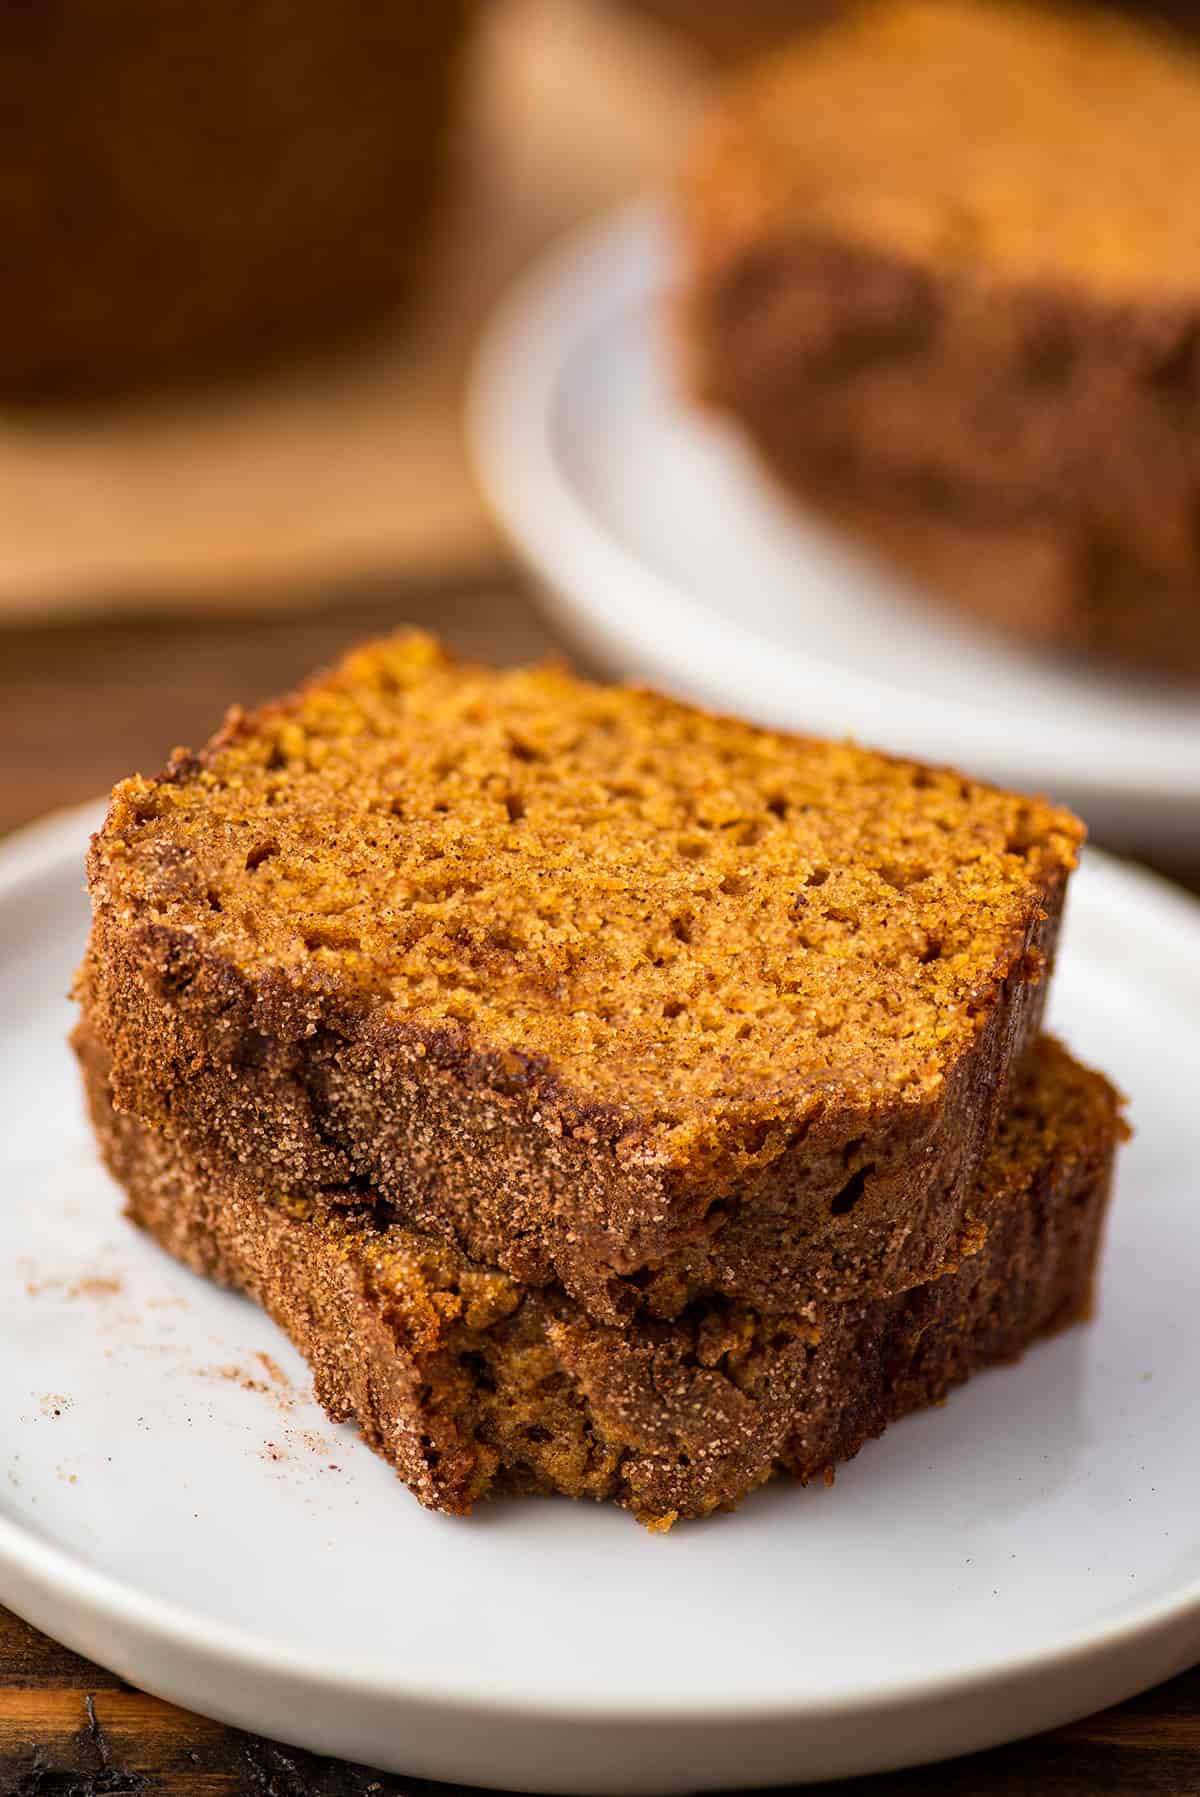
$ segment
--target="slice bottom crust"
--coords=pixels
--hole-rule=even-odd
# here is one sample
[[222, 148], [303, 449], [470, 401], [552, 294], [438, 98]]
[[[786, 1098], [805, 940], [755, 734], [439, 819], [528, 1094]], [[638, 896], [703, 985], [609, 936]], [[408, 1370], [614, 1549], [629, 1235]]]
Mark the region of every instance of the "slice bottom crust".
[[1033, 1341], [1088, 1315], [1115, 1149], [1123, 1133], [1118, 1095], [1048, 1038], [1042, 1038], [993, 1142], [975, 1197], [978, 1251], [937, 1280], [884, 1300], [810, 1305], [802, 1314], [769, 1317], [722, 1298], [697, 1302], [673, 1323], [597, 1324], [558, 1288], [524, 1289], [508, 1275], [474, 1264], [441, 1239], [407, 1228], [387, 1206], [265, 1202], [222, 1190], [169, 1139], [111, 1106], [106, 1053], [83, 1028], [75, 1038], [104, 1160], [128, 1194], [130, 1216], [191, 1269], [255, 1298], [288, 1334], [312, 1367], [317, 1396], [333, 1420], [352, 1419], [425, 1506], [462, 1514], [489, 1492], [522, 1491], [616, 1500], [653, 1528], [729, 1506], [779, 1471], [807, 1481], [824, 1474], [899, 1417], [940, 1400], [974, 1370], [1018, 1357]]

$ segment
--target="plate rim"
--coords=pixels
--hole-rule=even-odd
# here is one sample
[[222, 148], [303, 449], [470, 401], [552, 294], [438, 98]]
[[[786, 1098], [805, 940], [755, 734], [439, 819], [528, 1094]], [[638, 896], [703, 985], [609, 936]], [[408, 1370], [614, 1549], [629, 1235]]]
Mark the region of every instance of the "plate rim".
[[[12, 1602], [11, 1586], [35, 1587], [46, 1601], [73, 1604], [226, 1674], [296, 1679], [334, 1695], [415, 1705], [440, 1716], [513, 1722], [580, 1723], [625, 1727], [828, 1723], [882, 1712], [899, 1716], [933, 1703], [964, 1702], [992, 1688], [1091, 1670], [1098, 1672], [1128, 1649], [1161, 1641], [1189, 1624], [1200, 1630], [1200, 1573], [1171, 1593], [1141, 1603], [1117, 1618], [1054, 1638], [1043, 1649], [955, 1672], [928, 1674], [849, 1692], [727, 1699], [617, 1701], [596, 1694], [523, 1692], [518, 1684], [473, 1677], [467, 1686], [444, 1681], [424, 1687], [370, 1662], [329, 1658], [190, 1611], [184, 1604], [145, 1592], [38, 1535], [11, 1517], [0, 1515], [0, 1601]], [[0, 909], [33, 882], [66, 875], [79, 864], [82, 841], [103, 811], [96, 801], [44, 817], [0, 841]], [[1089, 848], [1089, 883], [1111, 899], [1157, 914], [1162, 926], [1152, 934], [1155, 946], [1180, 931], [1200, 947], [1200, 902], [1158, 875]]]
[[[675, 620], [704, 645], [700, 660], [683, 672], [693, 689], [709, 685], [708, 670], [719, 663], [754, 666], [760, 680], [765, 656], [807, 674], [812, 706], [821, 707], [817, 681], [836, 681], [864, 715], [873, 695], [907, 722], [929, 706], [929, 700], [877, 675], [847, 674], [841, 663], [782, 648], [713, 609], [640, 556], [585, 504], [554, 450], [555, 415], [561, 380], [589, 339], [636, 300], [643, 305], [663, 296], [660, 278], [647, 279], [646, 262], [661, 258], [671, 230], [662, 199], [641, 196], [566, 234], [513, 283], [491, 314], [471, 359], [464, 413], [468, 451], [484, 501], [508, 543], [537, 577], [542, 593], [568, 629], [610, 661], [627, 661], [632, 641], [641, 664], [669, 686], [678, 666], [661, 645], [665, 630], [648, 628], [643, 619], [656, 614]], [[1092, 751], [1098, 730], [1082, 745], [1076, 730], [1057, 731], [1051, 718], [1052, 747], [1029, 753], [1019, 737], [1002, 751], [1014, 785], [1041, 788], [1051, 761], [1060, 785], [1094, 795], [1094, 802], [1147, 803], [1200, 809], [1200, 756], [1189, 778], [1187, 757], [1139, 765], [1138, 744], [1126, 742], [1127, 755], [1098, 774]], [[997, 759], [998, 712], [989, 709], [984, 727], [970, 702], [939, 701], [939, 712], [955, 736], [942, 759], [968, 765]], [[770, 700], [755, 713], [770, 726], [792, 730], [780, 704]], [[812, 728], [816, 734], [846, 735], [845, 725], [815, 711]], [[853, 734], [871, 740], [856, 724]]]

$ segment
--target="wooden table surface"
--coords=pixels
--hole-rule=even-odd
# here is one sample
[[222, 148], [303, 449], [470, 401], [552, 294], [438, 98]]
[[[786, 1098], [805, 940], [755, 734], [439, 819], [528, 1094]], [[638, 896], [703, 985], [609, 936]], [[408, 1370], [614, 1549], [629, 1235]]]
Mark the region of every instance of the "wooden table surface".
[[[283, 688], [358, 637], [411, 621], [437, 629], [455, 651], [497, 661], [528, 659], [558, 648], [511, 571], [498, 563], [491, 571], [413, 588], [398, 580], [351, 588], [306, 609], [302, 594], [288, 616], [137, 618], [12, 629], [0, 636], [0, 832], [54, 809], [93, 797], [134, 767], [153, 772], [176, 742], [202, 739], [229, 701], [249, 702]], [[260, 1792], [267, 1797], [388, 1797], [447, 1788], [325, 1760], [233, 1731], [137, 1692], [0, 1611], [0, 1797], [100, 1797], [104, 1794], [169, 1792], [191, 1797]], [[871, 1797], [1018, 1797], [1200, 1793], [1200, 1668], [1139, 1700], [1041, 1739], [945, 1766], [836, 1787]]]

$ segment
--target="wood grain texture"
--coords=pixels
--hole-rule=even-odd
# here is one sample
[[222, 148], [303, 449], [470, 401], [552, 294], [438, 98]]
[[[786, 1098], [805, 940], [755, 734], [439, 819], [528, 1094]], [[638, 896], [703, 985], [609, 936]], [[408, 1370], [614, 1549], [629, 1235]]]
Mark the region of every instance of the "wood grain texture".
[[[359, 637], [413, 623], [438, 630], [456, 652], [498, 662], [524, 661], [560, 649], [512, 576], [470, 580], [460, 573], [417, 588], [402, 581], [344, 585], [309, 606], [301, 593], [287, 616], [154, 618], [11, 629], [0, 640], [0, 833], [53, 808], [93, 798], [131, 769], [156, 770], [174, 743], [202, 741], [233, 699], [247, 704], [285, 688]], [[454, 1790], [316, 1757], [230, 1730], [138, 1693], [0, 1610], [0, 1797], [117, 1797], [121, 1794], [177, 1793], [179, 1797], [437, 1797], [454, 1797]], [[1200, 1792], [1200, 1674], [1198, 1670], [1128, 1705], [1045, 1737], [946, 1766], [825, 1788], [828, 1797], [1135, 1797], [1193, 1797]]]
[[[468, 1797], [462, 1787], [437, 1785], [325, 1759], [232, 1730], [130, 1689], [0, 1610], [0, 1792], [6, 1797], [110, 1797], [119, 1793], [178, 1793], [180, 1797], [389, 1797]], [[1200, 1791], [1200, 1669], [1116, 1710], [1031, 1741], [936, 1767], [831, 1786], [805, 1787], [813, 1797], [1024, 1797], [1188, 1797]]]

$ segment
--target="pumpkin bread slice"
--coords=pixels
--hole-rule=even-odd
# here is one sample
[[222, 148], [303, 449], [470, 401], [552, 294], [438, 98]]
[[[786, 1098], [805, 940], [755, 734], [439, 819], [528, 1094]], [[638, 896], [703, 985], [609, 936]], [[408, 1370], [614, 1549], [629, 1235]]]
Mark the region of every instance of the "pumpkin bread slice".
[[120, 784], [89, 856], [94, 924], [79, 986], [91, 1028], [109, 1055], [116, 1104], [177, 1137], [181, 1151], [239, 1195], [360, 1206], [366, 1194], [527, 1285], [560, 1283], [603, 1323], [644, 1310], [669, 1318], [704, 1291], [787, 1313], [815, 1297], [885, 1296], [929, 1277], [971, 1247], [974, 1176], [1022, 1054], [1037, 1033], [1064, 892], [1083, 832], [1074, 818], [1045, 804], [853, 746], [779, 735], [639, 691], [589, 684], [555, 667], [498, 672], [448, 661], [429, 638], [411, 635], [365, 647], [290, 698], [229, 722], [199, 755], [178, 751], [163, 776]]

